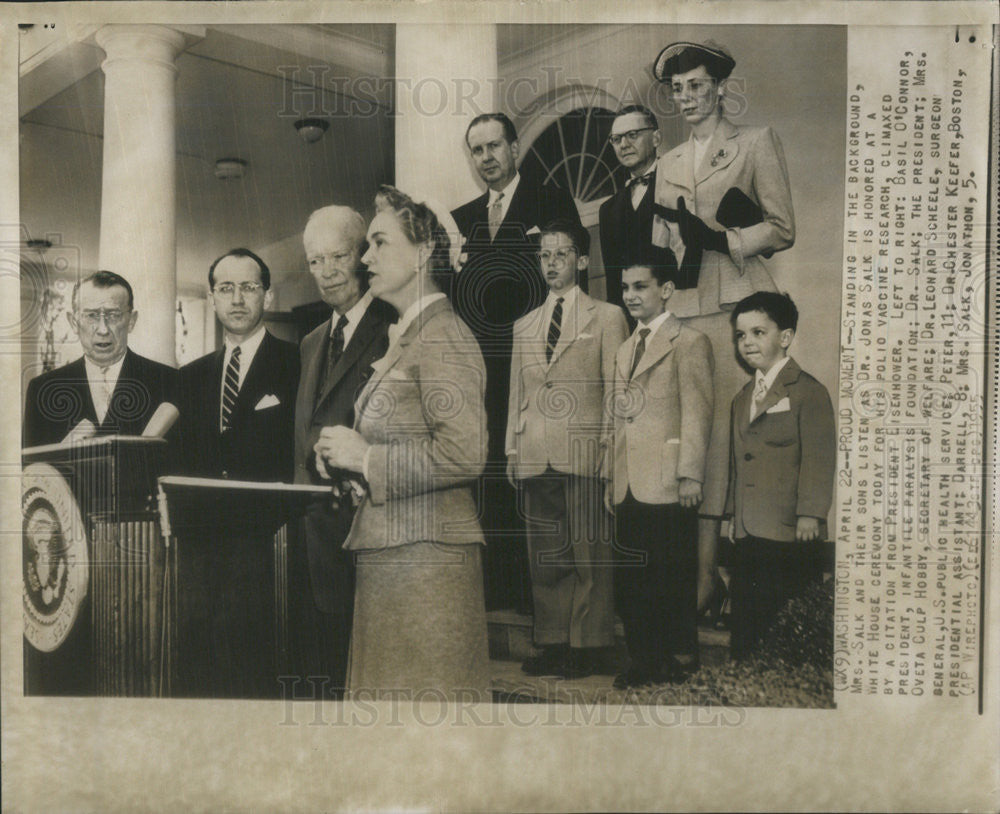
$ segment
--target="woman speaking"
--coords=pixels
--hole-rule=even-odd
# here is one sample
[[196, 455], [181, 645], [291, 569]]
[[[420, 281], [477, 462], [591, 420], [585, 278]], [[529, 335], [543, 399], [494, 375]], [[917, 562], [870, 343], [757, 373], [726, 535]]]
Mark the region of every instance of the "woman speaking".
[[355, 428], [326, 427], [314, 447], [319, 470], [339, 470], [363, 484], [364, 493], [344, 547], [356, 555], [357, 579], [348, 676], [348, 697], [489, 700], [487, 635], [481, 565], [482, 536], [471, 488], [484, 466], [487, 444], [484, 403], [485, 367], [475, 338], [454, 312], [446, 295], [458, 252], [435, 213], [394, 188], [383, 185], [375, 198], [377, 213], [367, 232], [368, 250], [363, 259], [370, 272], [370, 291], [399, 311], [400, 320], [391, 330], [387, 354], [373, 365], [372, 374], [357, 398]]
[[690, 138], [658, 159], [655, 196], [659, 214], [654, 220], [653, 242], [673, 248], [690, 287], [674, 294], [670, 306], [675, 315], [710, 338], [715, 362], [713, 424], [699, 517], [699, 609], [705, 608], [711, 595], [718, 541], [728, 482], [730, 401], [747, 380], [737, 364], [727, 312], [743, 297], [760, 290], [777, 290], [761, 258], [791, 246], [794, 240], [794, 218], [787, 170], [779, 138], [769, 127], [737, 126], [723, 115], [724, 85], [736, 63], [726, 48], [712, 42], [675, 42], [662, 49], [654, 65], [655, 78], [670, 85], [673, 99], [690, 130]]

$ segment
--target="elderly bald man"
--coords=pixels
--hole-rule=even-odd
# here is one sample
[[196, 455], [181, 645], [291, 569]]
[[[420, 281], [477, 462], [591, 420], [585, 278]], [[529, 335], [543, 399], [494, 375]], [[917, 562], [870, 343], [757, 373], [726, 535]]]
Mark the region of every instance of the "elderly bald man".
[[[359, 260], [365, 251], [366, 222], [358, 212], [346, 206], [326, 206], [310, 214], [303, 237], [307, 265], [317, 285], [320, 297], [334, 310], [330, 318], [305, 337], [301, 345], [301, 372], [295, 411], [295, 482], [329, 485], [331, 481], [318, 478], [313, 447], [323, 426], [353, 426], [355, 398], [366, 380], [372, 364], [386, 353], [388, 325], [396, 320], [395, 311], [368, 293], [368, 272]], [[329, 500], [310, 506], [304, 521], [309, 582], [314, 605], [300, 664], [310, 674], [329, 678], [328, 688], [342, 688], [346, 673], [347, 646], [353, 608], [353, 566], [342, 545], [351, 525], [353, 510], [348, 500], [334, 507]]]

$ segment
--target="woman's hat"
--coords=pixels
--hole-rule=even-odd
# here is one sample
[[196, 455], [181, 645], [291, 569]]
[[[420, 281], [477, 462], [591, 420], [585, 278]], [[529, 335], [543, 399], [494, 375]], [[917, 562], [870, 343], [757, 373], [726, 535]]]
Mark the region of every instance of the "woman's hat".
[[661, 51], [654, 64], [653, 75], [661, 82], [669, 82], [673, 75], [693, 70], [700, 65], [704, 65], [711, 76], [718, 80], [727, 78], [735, 66], [735, 62], [728, 49], [711, 40], [707, 40], [703, 43], [681, 41], [670, 44]]

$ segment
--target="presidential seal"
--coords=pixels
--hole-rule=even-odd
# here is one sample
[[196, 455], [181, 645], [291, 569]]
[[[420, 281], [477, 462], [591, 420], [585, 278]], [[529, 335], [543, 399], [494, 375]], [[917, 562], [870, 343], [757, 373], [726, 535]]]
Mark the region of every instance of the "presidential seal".
[[86, 534], [78, 505], [65, 479], [53, 466], [42, 463], [31, 463], [22, 472], [22, 525], [23, 607], [25, 637], [35, 649], [45, 652], [55, 651], [64, 642], [76, 621], [81, 604], [87, 593], [89, 564]]

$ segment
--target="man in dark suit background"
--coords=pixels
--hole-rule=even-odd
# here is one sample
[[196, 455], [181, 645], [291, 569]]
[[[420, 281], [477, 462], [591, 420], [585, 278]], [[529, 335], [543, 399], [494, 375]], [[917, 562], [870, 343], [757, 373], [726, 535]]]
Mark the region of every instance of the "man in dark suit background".
[[141, 435], [159, 404], [165, 402], [176, 403], [176, 370], [136, 354], [128, 348], [128, 336], [135, 327], [139, 313], [133, 309], [133, 293], [129, 282], [115, 272], [99, 271], [76, 283], [72, 296], [72, 311], [67, 315], [79, 338], [84, 353], [80, 359], [32, 379], [27, 386], [23, 428], [23, 445], [28, 446], [59, 443], [83, 420], [89, 421], [98, 435]]
[[609, 140], [621, 165], [627, 173], [626, 185], [602, 204], [599, 211], [599, 222], [601, 254], [605, 272], [607, 301], [618, 305], [624, 309], [631, 329], [635, 321], [624, 307], [621, 287], [623, 270], [641, 261], [672, 265], [675, 261], [671, 251], [651, 244], [657, 151], [661, 138], [656, 117], [646, 106], [629, 104], [618, 111], [613, 122]]
[[[466, 260], [456, 278], [451, 296], [454, 309], [476, 336], [483, 354], [487, 375], [485, 399], [489, 437], [488, 460], [477, 498], [483, 530], [487, 538], [484, 567], [487, 607], [515, 606], [526, 610], [530, 605], [530, 584], [527, 567], [523, 519], [519, 518], [515, 492], [507, 481], [504, 442], [506, 428], [513, 327], [515, 321], [544, 303], [548, 288], [539, 271], [537, 253], [540, 230], [555, 219], [580, 225], [579, 213], [570, 193], [554, 185], [542, 186], [520, 175], [516, 165], [520, 147], [513, 122], [503, 113], [487, 113], [472, 119], [465, 137], [476, 171], [488, 187], [485, 193], [451, 212], [465, 241]], [[586, 291], [586, 278], [577, 283]]]
[[[394, 309], [369, 294], [367, 272], [360, 262], [365, 246], [366, 223], [360, 214], [346, 206], [328, 206], [311, 213], [303, 234], [307, 265], [316, 282], [321, 298], [334, 309], [330, 318], [305, 337], [301, 345], [301, 375], [295, 407], [295, 482], [331, 485], [329, 480], [318, 477], [313, 449], [323, 427], [340, 425], [353, 428], [355, 399], [366, 381], [373, 362], [386, 354], [388, 326], [397, 319]], [[330, 679], [327, 687], [335, 698], [346, 677], [347, 652], [353, 611], [353, 566], [350, 555], [341, 548], [354, 519], [351, 504], [347, 498], [335, 505], [329, 500], [309, 505], [304, 522], [308, 574], [300, 561], [295, 574], [302, 584], [301, 596], [311, 595], [313, 602], [302, 611], [296, 672]]]
[[263, 314], [271, 299], [270, 272], [265, 262], [248, 249], [236, 248], [216, 260], [209, 269], [210, 301], [224, 330], [224, 346], [183, 367], [180, 372], [181, 406], [180, 430], [183, 472], [187, 475], [257, 481], [291, 481], [293, 473], [293, 430], [294, 404], [300, 363], [296, 347], [273, 336], [264, 327]]
[[[185, 475], [236, 480], [274, 482], [292, 480], [294, 403], [299, 371], [298, 348], [271, 335], [264, 326], [263, 314], [271, 299], [270, 272], [263, 260], [246, 248], [236, 248], [219, 257], [209, 268], [209, 299], [224, 330], [223, 347], [183, 367], [180, 372], [181, 412], [176, 470]], [[274, 594], [273, 556], [269, 537], [258, 532], [251, 511], [243, 517], [222, 516], [206, 519], [205, 544], [191, 548], [180, 578], [186, 623], [180, 634], [191, 657], [185, 662], [181, 693], [210, 696], [273, 697], [279, 692], [274, 673], [274, 622], [270, 603], [261, 599]], [[260, 642], [253, 650], [237, 646], [240, 639]]]

